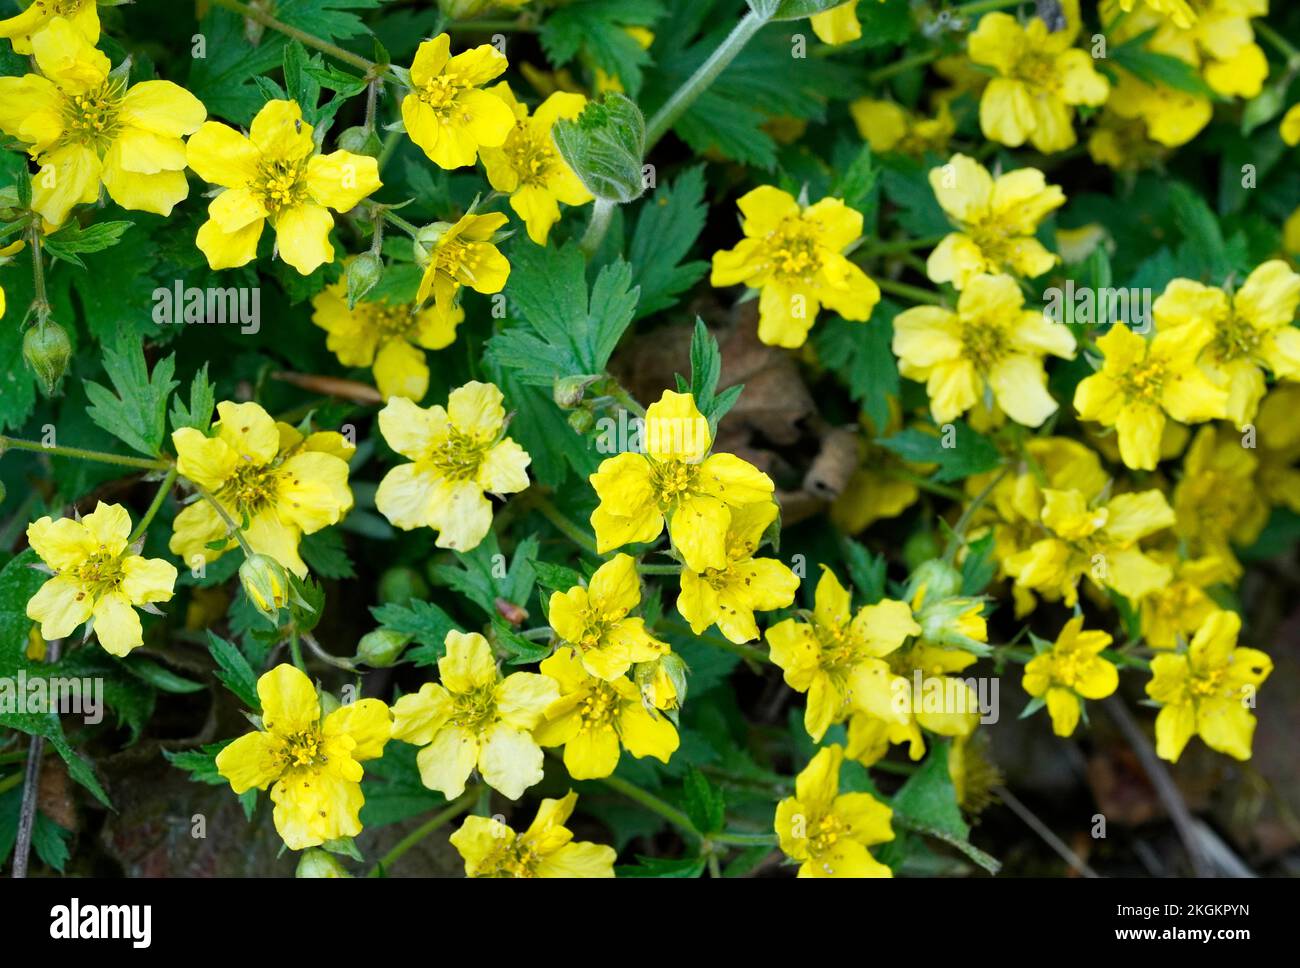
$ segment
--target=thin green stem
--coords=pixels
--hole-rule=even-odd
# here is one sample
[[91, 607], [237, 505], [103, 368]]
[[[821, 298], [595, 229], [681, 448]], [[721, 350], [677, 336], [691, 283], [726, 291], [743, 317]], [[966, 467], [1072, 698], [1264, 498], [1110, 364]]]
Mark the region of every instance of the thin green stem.
[[230, 536], [233, 536], [247, 557], [251, 557], [254, 553], [244, 536], [240, 525], [236, 523], [227, 511], [210, 492], [194, 481], [188, 481], [201, 498], [208, 502], [227, 526]]
[[378, 170], [382, 172], [394, 153], [400, 143], [402, 132], [398, 131], [389, 131], [385, 135], [377, 161]]
[[766, 22], [765, 18], [750, 10], [739, 22], [723, 42], [681, 87], [676, 90], [647, 123], [644, 148], [647, 153], [693, 103], [718, 77]]
[[1300, 65], [1300, 49], [1271, 26], [1262, 20], [1252, 21], [1252, 25], [1257, 33], [1267, 42], [1274, 47], [1287, 58], [1288, 66]]
[[42, 244], [43, 239], [40, 222], [33, 222], [28, 234], [28, 241], [32, 259], [34, 294], [32, 306], [36, 313], [38, 327], [43, 328], [50, 314], [50, 307], [45, 283]]
[[886, 467], [881, 470], [886, 476], [913, 484], [917, 488], [953, 501], [964, 501], [966, 497], [965, 493], [958, 489], [934, 482], [920, 475], [900, 467]]
[[593, 204], [590, 220], [579, 244], [581, 251], [590, 259], [600, 247], [609, 228], [616, 203], [607, 199], [597, 198]]
[[463, 21], [454, 21], [447, 26], [453, 31], [480, 32], [488, 33], [495, 32], [505, 32], [534, 33], [539, 30], [535, 25], [509, 20], [467, 20]]
[[1027, 0], [972, 0], [954, 8], [953, 13], [960, 15], [971, 15], [1000, 10], [1021, 5]]
[[581, 547], [588, 553], [594, 556], [599, 554], [594, 537], [566, 516], [547, 497], [537, 494], [532, 497], [533, 506], [553, 525], [562, 533]]
[[301, 671], [306, 672], [306, 667], [302, 651], [298, 632], [295, 627], [290, 633], [289, 643], [292, 661], [294, 666]]
[[682, 565], [678, 564], [640, 564], [639, 569], [640, 573], [651, 575], [679, 575], [682, 570]]
[[748, 645], [733, 643], [729, 640], [722, 637], [706, 633], [702, 635], [696, 635], [686, 623], [675, 618], [665, 618], [664, 622], [682, 635], [692, 636], [700, 641], [733, 653], [750, 661], [762, 664], [773, 664], [772, 660], [767, 653], [759, 649]]
[[128, 540], [129, 545], [144, 535], [149, 525], [160, 509], [177, 478], [178, 471], [174, 464], [168, 471], [160, 485], [151, 504], [132, 532]]
[[78, 448], [59, 446], [48, 446], [38, 442], [0, 435], [0, 455], [10, 449], [21, 450], [54, 456], [93, 461], [146, 470], [165, 470], [171, 466], [166, 460], [142, 458]]
[[885, 278], [877, 278], [875, 280], [879, 288], [884, 292], [917, 302], [933, 305], [944, 306], [944, 300], [936, 293], [912, 285], [901, 283]]
[[383, 218], [390, 222], [414, 238], [418, 235], [419, 229], [413, 224], [399, 216], [387, 208], [383, 208], [382, 211]]
[[942, 235], [919, 239], [913, 239], [877, 244], [866, 248], [861, 251], [861, 255], [866, 258], [910, 252], [916, 249], [931, 248], [939, 244], [946, 237]]
[[387, 71], [387, 66], [378, 64], [307, 32], [286, 24], [260, 9], [235, 0], [213, 0], [214, 4], [229, 10], [298, 41], [304, 45], [333, 57], [376, 77]]
[[0, 780], [0, 795], [5, 793], [21, 784], [24, 776], [24, 772], [19, 772]]
[[875, 84], [888, 79], [913, 68], [924, 66], [937, 59], [939, 53], [938, 48], [933, 48], [900, 59], [871, 72], [867, 76], [868, 83]]
[[690, 837], [701, 841], [705, 839], [685, 813], [663, 800], [625, 780], [612, 775], [599, 779], [603, 784], [661, 817]]
[[479, 792], [472, 788], [401, 840], [368, 872], [367, 877], [379, 877], [408, 851], [427, 836], [462, 814], [468, 811], [477, 803]]
[[965, 545], [965, 535], [976, 512], [980, 509], [997, 486], [1010, 470], [1010, 466], [1004, 466], [974, 498], [963, 511], [953, 529], [953, 535], [945, 551], [944, 560], [947, 564], [952, 564], [955, 560], [958, 550]]
[[629, 392], [616, 381], [611, 380], [607, 393], [626, 409], [639, 417], [644, 418], [646, 414], [645, 408], [631, 396]]

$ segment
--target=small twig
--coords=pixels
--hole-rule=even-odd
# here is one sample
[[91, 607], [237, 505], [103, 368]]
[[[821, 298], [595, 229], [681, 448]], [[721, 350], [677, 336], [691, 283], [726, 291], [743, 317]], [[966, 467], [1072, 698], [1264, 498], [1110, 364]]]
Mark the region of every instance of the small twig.
[[[36, 818], [38, 793], [45, 739], [39, 735], [32, 735], [25, 770], [23, 792], [13, 858], [12, 877], [17, 879], [26, 877]], [[51, 663], [57, 663], [62, 640], [55, 640], [48, 643], [46, 659]]]
[[1157, 756], [1151, 744], [1122, 700], [1115, 695], [1103, 700], [1104, 706], [1124, 735], [1137, 756], [1171, 818], [1187, 852], [1196, 877], [1212, 877], [1213, 872], [1206, 856], [1190, 810], [1168, 771]]
[[1086, 878], [1099, 878], [1098, 874], [1028, 808], [1006, 788], [1001, 786], [992, 788], [992, 792], [1028, 826], [1059, 856], [1076, 871]]

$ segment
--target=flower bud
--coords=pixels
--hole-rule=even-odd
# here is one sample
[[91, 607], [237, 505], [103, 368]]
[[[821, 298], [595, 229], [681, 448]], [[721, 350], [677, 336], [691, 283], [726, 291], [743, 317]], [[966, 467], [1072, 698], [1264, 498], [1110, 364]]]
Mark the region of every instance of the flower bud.
[[353, 308], [382, 278], [384, 267], [382, 258], [374, 251], [367, 251], [351, 259], [346, 270], [347, 298], [349, 309]]
[[279, 610], [288, 604], [290, 596], [290, 584], [284, 569], [276, 560], [264, 554], [253, 554], [239, 567], [239, 578], [245, 593], [258, 612], [274, 624], [279, 624]]
[[392, 629], [380, 628], [371, 631], [362, 637], [358, 644], [355, 660], [375, 668], [386, 668], [395, 664], [412, 638]]
[[568, 376], [556, 378], [553, 383], [553, 399], [557, 406], [563, 409], [572, 409], [576, 407], [582, 402], [587, 388], [599, 378], [591, 376]]
[[355, 154], [378, 157], [382, 149], [382, 144], [375, 130], [361, 126], [354, 126], [346, 129], [340, 133], [337, 139], [337, 147]]
[[678, 710], [685, 701], [688, 687], [685, 662], [675, 653], [669, 652], [656, 660], [637, 664], [634, 670], [634, 678], [646, 707], [661, 710]]
[[596, 199], [620, 204], [629, 202], [641, 196], [645, 189], [642, 168], [645, 137], [645, 121], [637, 105], [622, 94], [609, 92], [599, 101], [590, 102], [576, 120], [559, 119], [552, 128], [552, 138], [560, 154], [582, 183]]
[[589, 410], [583, 409], [571, 411], [568, 417], [568, 424], [576, 433], [584, 434], [591, 430], [596, 422], [594, 416]]
[[47, 321], [43, 325], [39, 324], [28, 329], [23, 338], [23, 352], [24, 358], [38, 378], [46, 395], [54, 395], [66, 370], [72, 349], [67, 332], [55, 322]]
[[423, 576], [416, 570], [407, 566], [394, 566], [384, 571], [380, 578], [377, 592], [381, 604], [393, 604], [404, 605], [413, 598], [422, 599], [428, 594], [429, 588]]
[[909, 579], [907, 593], [909, 600], [919, 591], [923, 589], [925, 602], [937, 602], [960, 594], [962, 583], [962, 575], [953, 566], [939, 559], [930, 559], [920, 564], [914, 571]]
[[302, 854], [295, 873], [296, 878], [350, 878], [351, 876], [336, 858], [327, 852], [318, 848], [312, 848], [307, 850]]

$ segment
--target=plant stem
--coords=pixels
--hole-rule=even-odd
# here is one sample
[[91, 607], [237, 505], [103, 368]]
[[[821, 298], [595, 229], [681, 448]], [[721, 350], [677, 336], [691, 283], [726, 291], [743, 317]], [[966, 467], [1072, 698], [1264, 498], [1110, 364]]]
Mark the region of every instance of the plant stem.
[[1300, 50], [1271, 26], [1262, 20], [1251, 21], [1255, 31], [1266, 41], [1286, 57], [1290, 68], [1300, 63]]
[[210, 504], [229, 529], [230, 535], [234, 537], [247, 557], [251, 557], [255, 553], [244, 537], [240, 526], [233, 520], [228, 512], [215, 498], [210, 492], [195, 482], [189, 481], [191, 485], [200, 496]]
[[936, 236], [920, 239], [903, 240], [887, 243], [883, 243], [868, 247], [862, 251], [862, 255], [868, 258], [886, 255], [911, 252], [916, 249], [930, 248], [939, 244], [946, 236]]
[[626, 409], [639, 417], [644, 418], [646, 414], [645, 408], [631, 396], [629, 392], [616, 381], [611, 380], [607, 393]]
[[917, 302], [933, 305], [944, 306], [944, 301], [938, 294], [912, 285], [901, 283], [885, 278], [876, 278], [875, 280], [879, 288], [884, 292], [899, 296]]
[[401, 857], [424, 838], [458, 816], [468, 811], [477, 803], [478, 791], [472, 788], [405, 837], [371, 868], [367, 877], [378, 877]]
[[641, 564], [638, 569], [642, 574], [657, 575], [679, 575], [682, 570], [682, 565], [678, 564]]
[[973, 0], [954, 8], [953, 13], [961, 15], [970, 15], [1005, 9], [1010, 7], [1019, 6], [1027, 0]]
[[958, 551], [965, 543], [965, 536], [974, 515], [983, 505], [996, 487], [1008, 473], [1010, 466], [1004, 466], [975, 497], [963, 511], [953, 529], [953, 535], [944, 553], [944, 562], [950, 565], [954, 562]]
[[883, 471], [886, 476], [913, 484], [919, 489], [955, 501], [966, 501], [966, 494], [958, 489], [934, 482], [920, 475], [900, 467], [885, 467]]
[[599, 248], [608, 230], [616, 203], [606, 199], [598, 198], [594, 201], [590, 220], [579, 244], [581, 251], [590, 259]]
[[78, 448], [58, 446], [47, 446], [39, 442], [26, 440], [0, 435], [0, 455], [10, 448], [55, 456], [94, 461], [146, 470], [165, 470], [171, 466], [167, 460], [140, 458]]
[[937, 58], [938, 54], [937, 48], [933, 48], [903, 58], [869, 73], [867, 77], [868, 82], [874, 84], [890, 78], [906, 71], [914, 67], [925, 66]]
[[452, 31], [503, 32], [507, 31], [525, 33], [535, 33], [539, 29], [534, 25], [508, 20], [467, 20], [463, 21], [453, 21], [446, 26]]
[[32, 260], [34, 295], [32, 306], [36, 313], [38, 327], [43, 328], [51, 312], [45, 283], [41, 228], [38, 221], [33, 223], [29, 233], [29, 244]]
[[177, 478], [178, 472], [174, 464], [168, 471], [159, 487], [151, 504], [132, 532], [127, 543], [131, 544], [143, 536], [147, 528], [160, 509]]
[[0, 781], [0, 795], [17, 786], [23, 781], [25, 773], [25, 772], [16, 773]]
[[538, 494], [533, 497], [532, 502], [535, 508], [562, 533], [581, 547], [588, 553], [594, 556], [599, 554], [594, 537], [566, 516], [548, 498]]
[[701, 841], [705, 839], [685, 813], [660, 798], [621, 778], [612, 775], [599, 779], [601, 783], [663, 818], [692, 838]]
[[768, 654], [757, 648], [742, 644], [736, 644], [725, 638], [707, 633], [697, 636], [686, 623], [674, 618], [664, 618], [665, 623], [677, 630], [679, 634], [691, 636], [700, 641], [734, 653], [750, 661], [761, 664], [774, 664]]
[[315, 49], [353, 66], [373, 76], [386, 72], [387, 68], [304, 31], [286, 24], [261, 10], [236, 0], [213, 0], [214, 4], [243, 16], [300, 42], [305, 46]]
[[291, 630], [289, 642], [292, 661], [294, 666], [301, 671], [306, 672], [306, 667], [302, 652], [298, 633], [296, 628]]
[[419, 229], [413, 224], [397, 215], [388, 208], [384, 208], [382, 211], [383, 218], [390, 222], [408, 234], [413, 238], [417, 236]]
[[[30, 741], [27, 761], [23, 776], [24, 784], [13, 856], [11, 876], [15, 879], [26, 878], [37, 810], [37, 800], [45, 740], [42, 735], [33, 734]], [[58, 662], [62, 640], [49, 641], [46, 659], [51, 665]]]
[[765, 18], [750, 10], [739, 22], [723, 42], [681, 87], [671, 95], [647, 123], [644, 148], [647, 153], [676, 121], [717, 78], [766, 22]]

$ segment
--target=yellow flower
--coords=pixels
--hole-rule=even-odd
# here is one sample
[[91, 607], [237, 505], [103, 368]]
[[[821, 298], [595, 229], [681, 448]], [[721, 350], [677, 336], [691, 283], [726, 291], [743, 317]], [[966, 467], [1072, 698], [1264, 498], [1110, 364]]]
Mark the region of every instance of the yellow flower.
[[759, 291], [759, 339], [768, 345], [801, 347], [822, 305], [849, 320], [866, 321], [880, 297], [879, 287], [864, 272], [841, 253], [862, 235], [863, 216], [834, 197], [803, 208], [791, 195], [772, 186], [760, 186], [741, 197], [737, 203], [743, 216], [742, 229], [746, 237], [733, 249], [714, 253], [711, 284], [716, 287], [744, 284]]
[[1236, 645], [1242, 620], [1235, 612], [1216, 611], [1199, 627], [1186, 653], [1163, 653], [1152, 660], [1152, 678], [1145, 688], [1148, 695], [1162, 707], [1156, 719], [1157, 755], [1175, 763], [1193, 735], [1199, 735], [1210, 748], [1244, 761], [1250, 759], [1255, 720], [1253, 713], [1256, 689], [1272, 671], [1273, 663], [1265, 652]]
[[472, 816], [465, 819], [461, 826], [449, 839], [464, 860], [466, 877], [563, 878], [614, 878], [615, 850], [608, 846], [573, 840], [573, 833], [564, 826], [576, 806], [577, 794], [570, 791], [563, 799], [542, 799], [534, 820], [524, 833], [519, 834], [495, 818]]
[[1146, 136], [1164, 147], [1177, 147], [1187, 143], [1211, 121], [1213, 110], [1210, 98], [1160, 84], [1148, 84], [1127, 72], [1122, 72], [1118, 83], [1106, 107], [1122, 118], [1140, 120], [1145, 127]]
[[525, 223], [529, 238], [539, 245], [545, 245], [550, 228], [560, 217], [559, 203], [578, 206], [592, 201], [592, 197], [557, 151], [551, 137], [552, 127], [559, 118], [572, 119], [582, 112], [587, 100], [580, 95], [559, 92], [551, 94], [530, 118], [527, 107], [517, 100], [506, 83], [502, 82], [489, 90], [508, 106], [516, 122], [500, 148], [485, 148], [480, 152], [489, 182], [495, 190], [509, 195], [511, 207]]
[[110, 76], [110, 60], [65, 19], [57, 17], [31, 39], [39, 74], [0, 78], [0, 130], [22, 142], [42, 170], [33, 177], [33, 207], [52, 227], [62, 223], [74, 205], [97, 201], [102, 183], [111, 198], [124, 208], [166, 215], [188, 194], [184, 137], [197, 130], [207, 114], [199, 99], [171, 82], [152, 79], [129, 87], [124, 77]]
[[918, 306], [900, 313], [894, 320], [893, 352], [898, 356], [901, 375], [926, 383], [932, 415], [938, 424], [948, 423], [977, 405], [985, 392], [990, 392], [1003, 412], [1019, 424], [1036, 427], [1059, 408], [1048, 392], [1042, 358], [1046, 354], [1073, 359], [1076, 339], [1064, 325], [1050, 321], [1042, 312], [1024, 309], [1024, 295], [1011, 276], [976, 275], [959, 295], [956, 312], [937, 306]]
[[1300, 428], [1293, 416], [1300, 411], [1300, 384], [1281, 384], [1274, 388], [1265, 398], [1260, 407], [1257, 421], [1259, 467], [1257, 477], [1258, 485], [1269, 502], [1300, 514], [1300, 470], [1295, 466], [1300, 459]]
[[920, 726], [914, 717], [903, 722], [881, 718], [862, 710], [854, 710], [849, 716], [845, 752], [846, 757], [869, 767], [880, 761], [888, 752], [891, 745], [907, 744], [909, 759], [919, 761], [924, 755], [926, 747]]
[[378, 391], [386, 399], [397, 395], [419, 402], [428, 390], [429, 369], [422, 349], [435, 350], [450, 346], [465, 315], [461, 307], [454, 307], [449, 314], [432, 308], [418, 309], [413, 304], [393, 304], [386, 299], [357, 302], [354, 308], [348, 308], [346, 281], [340, 281], [323, 289], [312, 301], [313, 309], [312, 321], [328, 333], [327, 346], [344, 366], [372, 367]]
[[1118, 671], [1112, 663], [1099, 654], [1112, 643], [1111, 635], [1100, 631], [1082, 631], [1083, 616], [1079, 615], [1067, 622], [1051, 647], [1044, 646], [1026, 666], [1022, 685], [1029, 695], [1044, 702], [1048, 708], [1055, 735], [1065, 737], [1072, 735], [1077, 725], [1085, 699], [1099, 700], [1114, 693], [1118, 686]]
[[625, 554], [619, 554], [596, 570], [586, 588], [576, 586], [565, 592], [554, 592], [550, 597], [548, 615], [551, 625], [564, 644], [572, 646], [589, 674], [608, 681], [623, 677], [634, 663], [653, 661], [669, 651], [669, 647], [649, 634], [642, 618], [627, 615], [640, 604], [640, 587], [634, 559]]
[[94, 46], [98, 41], [100, 34], [100, 22], [98, 17], [96, 0], [36, 0], [18, 14], [0, 21], [0, 38], [10, 38], [15, 54], [29, 55], [33, 53], [33, 38], [48, 28], [57, 19], [66, 19], [76, 33], [87, 45]]
[[364, 803], [362, 762], [380, 757], [393, 729], [390, 710], [378, 699], [359, 699], [322, 717], [321, 705], [311, 680], [294, 666], [282, 663], [260, 677], [256, 686], [262, 709], [260, 729], [232, 741], [216, 757], [217, 769], [239, 796], [253, 788], [264, 790], [270, 785], [275, 827], [289, 850], [301, 850], [341, 838], [355, 837], [363, 829], [358, 814]]
[[1089, 53], [1071, 46], [1073, 39], [1069, 31], [1050, 32], [1043, 20], [1034, 16], [1025, 27], [1007, 13], [997, 12], [982, 15], [976, 30], [969, 35], [968, 50], [972, 62], [994, 68], [998, 76], [989, 82], [980, 101], [980, 124], [986, 138], [1014, 148], [1028, 141], [1038, 150], [1048, 154], [1070, 148], [1076, 141], [1073, 125], [1073, 108], [1078, 105], [1098, 106], [1105, 102], [1110, 91], [1106, 78], [1096, 71]]
[[1033, 237], [1041, 221], [1066, 201], [1060, 186], [1048, 185], [1041, 171], [1031, 168], [1019, 169], [993, 178], [982, 164], [958, 153], [944, 166], [932, 169], [929, 178], [937, 200], [959, 231], [948, 235], [934, 250], [927, 261], [927, 273], [932, 282], [951, 282], [961, 290], [977, 275], [1007, 273], [1032, 278], [1044, 273], [1059, 261]]
[[1121, 9], [1126, 13], [1134, 11], [1135, 3], [1142, 3], [1149, 10], [1167, 17], [1180, 27], [1186, 28], [1197, 22], [1197, 14], [1189, 4], [1188, 0], [1118, 0]]
[[379, 429], [389, 446], [412, 461], [387, 471], [375, 495], [376, 508], [394, 525], [406, 531], [426, 526], [439, 531], [435, 546], [469, 552], [479, 544], [491, 526], [493, 508], [484, 493], [500, 495], [520, 492], [528, 488], [529, 455], [511, 438], [504, 436], [506, 418], [501, 391], [494, 384], [472, 381], [450, 393], [447, 408], [437, 405], [423, 409], [404, 397], [392, 397], [379, 415]]
[[[318, 432], [304, 438], [296, 429], [274, 420], [259, 404], [222, 401], [217, 407], [219, 421], [213, 425], [213, 438], [194, 428], [183, 428], [172, 433], [180, 475], [206, 489], [240, 529], [252, 551], [267, 555], [302, 578], [308, 569], [297, 552], [301, 537], [338, 522], [354, 505], [348, 483], [348, 461], [354, 448], [337, 432]], [[189, 565], [214, 561], [237, 544], [225, 521], [208, 500], [198, 500], [179, 512], [169, 548]], [[217, 550], [208, 545], [224, 541]]]
[[854, 616], [851, 612], [851, 596], [825, 565], [815, 593], [815, 608], [810, 622], [789, 618], [766, 630], [772, 661], [783, 670], [785, 682], [796, 691], [808, 693], [804, 724], [812, 740], [819, 741], [832, 724], [842, 721], [853, 706], [861, 704], [871, 680], [887, 677], [889, 668], [882, 658], [899, 649], [907, 638], [921, 632], [907, 603], [886, 599], [876, 604], [861, 607]]
[[441, 684], [425, 683], [417, 693], [405, 695], [394, 704], [393, 738], [422, 747], [416, 758], [423, 784], [451, 799], [461, 796], [471, 772], [477, 768], [486, 783], [511, 800], [517, 800], [527, 788], [543, 779], [542, 752], [532, 733], [542, 722], [546, 710], [559, 696], [555, 681], [541, 674], [520, 672], [501, 677], [489, 646], [481, 634], [448, 631], [445, 655], [437, 662]]
[[77, 626], [87, 621], [104, 649], [115, 656], [124, 656], [143, 643], [141, 622], [133, 607], [171, 600], [177, 573], [176, 567], [161, 559], [148, 559], [138, 555], [139, 544], [127, 546], [131, 530], [130, 514], [121, 505], [98, 502], [94, 511], [80, 519], [43, 517], [27, 526], [28, 543], [53, 574], [26, 604], [27, 617], [41, 624], [41, 637], [47, 641], [66, 638]]
[[510, 106], [480, 88], [507, 68], [507, 59], [493, 45], [482, 45], [451, 57], [449, 35], [443, 33], [420, 44], [410, 70], [411, 91], [402, 99], [401, 110], [406, 132], [432, 162], [447, 170], [474, 164], [480, 147], [494, 148], [503, 145], [515, 122]]
[[1235, 581], [1239, 568], [1235, 560], [1212, 554], [1193, 559], [1180, 559], [1172, 552], [1155, 553], [1152, 557], [1170, 567], [1173, 577], [1168, 585], [1147, 595], [1141, 602], [1141, 634], [1147, 645], [1154, 649], [1171, 650], [1179, 646], [1180, 639], [1191, 635], [1218, 607], [1205, 590], [1210, 585]]
[[839, 793], [839, 774], [845, 753], [842, 747], [835, 745], [821, 749], [796, 779], [795, 796], [781, 800], [776, 809], [775, 828], [783, 853], [800, 863], [798, 877], [892, 877], [890, 869], [876, 860], [866, 848], [894, 839], [891, 823], [892, 810], [868, 793]]
[[188, 140], [187, 164], [203, 179], [222, 188], [209, 205], [209, 219], [199, 228], [196, 243], [213, 269], [235, 268], [254, 260], [264, 224], [269, 221], [276, 235], [276, 251], [285, 262], [304, 275], [335, 259], [329, 236], [335, 222], [328, 209], [346, 213], [381, 187], [376, 159], [342, 150], [327, 154], [317, 153], [312, 126], [303, 121], [300, 106], [295, 101], [269, 100], [254, 118], [247, 138], [226, 124], [208, 121]]
[[503, 213], [471, 214], [464, 216], [454, 224], [438, 223], [431, 228], [435, 235], [429, 242], [427, 257], [417, 295], [417, 303], [423, 304], [432, 292], [436, 311], [450, 317], [458, 307], [457, 300], [462, 287], [467, 286], [480, 293], [488, 294], [500, 292], [504, 288], [510, 272], [509, 263], [492, 242], [496, 232], [508, 221]]
[[[24, 243], [21, 239], [13, 242], [7, 245], [0, 246], [0, 268], [12, 261], [11, 257], [24, 248]], [[6, 309], [6, 304], [4, 290], [0, 287], [0, 317], [3, 317]]]
[[1170, 583], [1171, 569], [1144, 553], [1138, 544], [1142, 538], [1175, 524], [1175, 513], [1159, 490], [1117, 495], [1106, 503], [1091, 502], [1078, 490], [1045, 489], [1041, 521], [1048, 535], [1006, 561], [1006, 570], [1020, 584], [1053, 600], [1063, 599], [1068, 608], [1077, 604], [1079, 580], [1086, 574], [1097, 588], [1111, 588], [1134, 603]]
[[761, 502], [733, 509], [726, 535], [726, 562], [722, 568], [708, 568], [699, 573], [686, 564], [681, 575], [677, 607], [697, 636], [715, 624], [729, 641], [739, 644], [758, 638], [759, 633], [754, 616], [755, 611], [766, 611], [789, 606], [800, 581], [787, 566], [775, 559], [753, 557], [767, 529], [778, 517], [780, 511], [774, 502]]
[[[1108, 107], [1102, 111], [1088, 141], [1088, 151], [1094, 162], [1120, 172], [1134, 172], [1158, 166], [1171, 152], [1150, 138], [1148, 122], [1144, 119], [1125, 117]], [[1179, 115], [1159, 114], [1162, 119]], [[1176, 125], [1174, 131], [1183, 131], [1182, 126]], [[1164, 109], [1157, 105], [1157, 114]]]
[[691, 395], [666, 390], [659, 401], [648, 408], [642, 437], [645, 453], [627, 452], [605, 459], [589, 480], [601, 501], [590, 517], [600, 555], [627, 544], [655, 541], [666, 525], [674, 546], [693, 571], [727, 567], [726, 537], [733, 508], [771, 500], [774, 486], [769, 478], [747, 462], [731, 454], [709, 454], [712, 441], [707, 420], [699, 412]]
[[1300, 276], [1280, 260], [1272, 260], [1257, 267], [1234, 294], [1187, 279], [1173, 279], [1152, 306], [1157, 332], [1169, 332], [1174, 339], [1180, 333], [1189, 332], [1194, 340], [1204, 330], [1212, 335], [1198, 363], [1215, 385], [1227, 392], [1226, 417], [1240, 427], [1254, 419], [1265, 390], [1265, 369], [1280, 379], [1300, 380], [1300, 331], [1291, 325], [1300, 302]]
[[1280, 126], [1280, 134], [1284, 142], [1290, 147], [1300, 143], [1300, 103], [1291, 107], [1284, 116]]
[[913, 156], [922, 156], [928, 152], [939, 152], [944, 150], [955, 131], [955, 121], [948, 105], [941, 102], [935, 117], [931, 119], [912, 114], [893, 102], [866, 98], [861, 98], [850, 103], [849, 111], [860, 135], [868, 142], [875, 153], [895, 152]]
[[679, 744], [678, 732], [665, 714], [647, 707], [634, 683], [624, 675], [608, 680], [590, 675], [573, 649], [564, 646], [542, 662], [538, 668], [558, 690], [560, 696], [546, 707], [544, 719], [534, 731], [535, 740], [543, 747], [564, 746], [563, 760], [573, 779], [595, 779], [609, 776], [617, 766], [623, 747], [637, 758], [652, 756], [666, 764]]
[[1260, 462], [1254, 451], [1244, 446], [1240, 435], [1227, 426], [1204, 426], [1197, 434], [1183, 461], [1183, 474], [1174, 489], [1173, 504], [1177, 517], [1176, 532], [1194, 554], [1216, 553], [1231, 560], [1230, 543], [1245, 547], [1254, 543], [1267, 522], [1270, 508], [1255, 479]]
[[1073, 401], [1081, 419], [1095, 421], [1117, 430], [1120, 454], [1124, 464], [1132, 469], [1153, 470], [1160, 458], [1160, 443], [1166, 424], [1166, 415], [1187, 424], [1226, 416], [1227, 394], [1215, 386], [1197, 366], [1197, 358], [1212, 336], [1204, 325], [1186, 325], [1175, 331], [1160, 331], [1149, 341], [1131, 331], [1119, 322], [1096, 341], [1105, 358], [1102, 369], [1078, 383]]
[[810, 17], [810, 25], [818, 39], [827, 44], [838, 45], [849, 43], [861, 37], [861, 27], [856, 14], [857, 0], [851, 0]]

